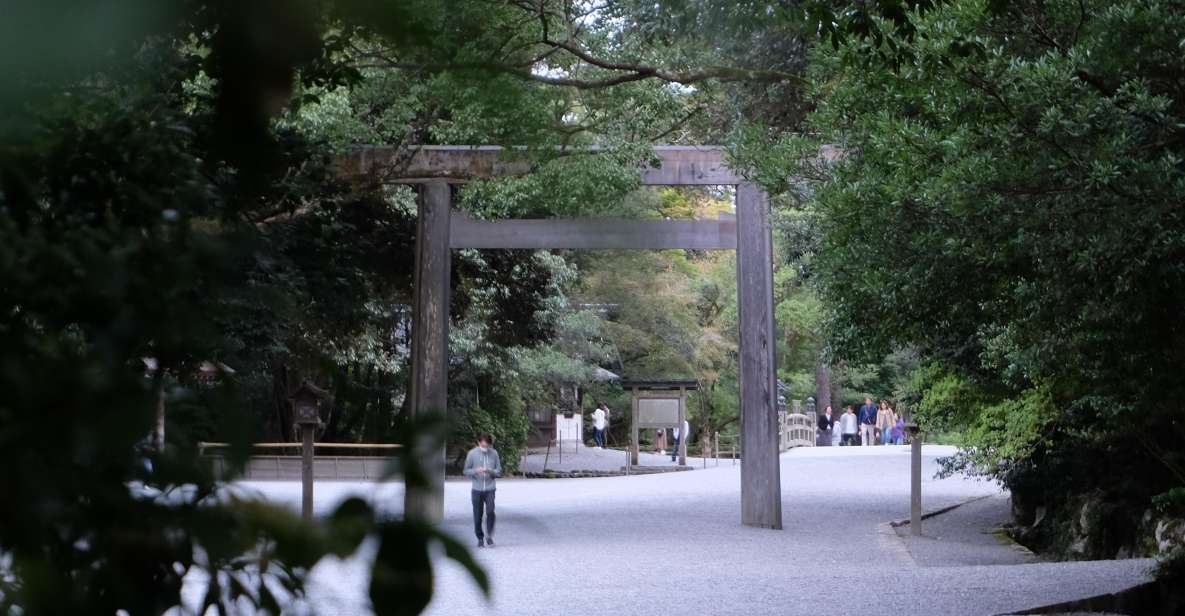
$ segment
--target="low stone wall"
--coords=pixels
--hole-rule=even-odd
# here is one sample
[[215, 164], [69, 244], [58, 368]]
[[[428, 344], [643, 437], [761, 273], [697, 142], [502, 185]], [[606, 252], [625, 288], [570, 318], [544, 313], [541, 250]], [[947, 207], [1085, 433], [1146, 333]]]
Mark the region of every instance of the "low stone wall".
[[691, 466], [683, 466], [656, 467], [652, 466], [632, 466], [627, 473], [624, 469], [615, 471], [593, 470], [553, 471], [537, 472], [515, 473], [514, 476], [532, 479], [578, 478], [597, 477], [613, 477], [618, 476], [652, 474], [695, 470]]
[[1176, 550], [1185, 550], [1185, 520], [1160, 513], [1153, 508], [1134, 510], [1131, 504], [1108, 500], [1104, 493], [1097, 491], [1070, 499], [1050, 508], [1029, 501], [1013, 492], [1013, 525], [1010, 532], [1012, 537], [1035, 550], [1074, 560], [1119, 559], [1150, 556], [1163, 558]]

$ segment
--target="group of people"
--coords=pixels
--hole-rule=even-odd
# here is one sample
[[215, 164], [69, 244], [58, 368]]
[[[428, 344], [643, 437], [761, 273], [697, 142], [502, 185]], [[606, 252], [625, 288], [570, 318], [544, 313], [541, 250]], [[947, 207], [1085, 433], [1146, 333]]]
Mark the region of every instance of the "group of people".
[[879, 405], [874, 405], [871, 398], [866, 398], [857, 415], [852, 405], [847, 405], [843, 414], [837, 418], [833, 416], [832, 408], [829, 404], [817, 418], [817, 445], [826, 446], [839, 445], [850, 446], [859, 444], [869, 446], [876, 444], [904, 444], [905, 426], [903, 417], [894, 411], [886, 400], [880, 400]]
[[[903, 418], [892, 409], [886, 400], [881, 400], [878, 407], [868, 397], [857, 413], [850, 404], [839, 418], [835, 418], [829, 404], [817, 418], [817, 444], [821, 446], [844, 445], [903, 444], [905, 432]], [[471, 498], [473, 509], [474, 527], [478, 548], [494, 546], [496, 478], [503, 474], [499, 454], [493, 447], [493, 438], [488, 434], [481, 434], [476, 446], [467, 453], [463, 469], [463, 474], [471, 479]], [[598, 447], [604, 447], [604, 434], [608, 420], [608, 408], [601, 402], [593, 415], [594, 437]], [[690, 431], [688, 422], [684, 421], [682, 426], [673, 429], [674, 443], [671, 460], [675, 460], [681, 438], [686, 438]], [[658, 430], [656, 445], [663, 454], [666, 444], [666, 429]]]

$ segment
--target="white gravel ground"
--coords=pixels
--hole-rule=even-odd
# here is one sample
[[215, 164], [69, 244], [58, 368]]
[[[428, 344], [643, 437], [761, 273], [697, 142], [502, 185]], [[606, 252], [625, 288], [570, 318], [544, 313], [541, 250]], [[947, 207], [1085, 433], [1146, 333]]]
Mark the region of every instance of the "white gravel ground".
[[[908, 447], [840, 448], [799, 448], [781, 456], [785, 531], [746, 528], [740, 525], [740, 465], [723, 464], [689, 472], [627, 477], [498, 481], [498, 548], [481, 550], [477, 556], [492, 577], [493, 599], [487, 603], [459, 567], [437, 558], [437, 594], [427, 613], [434, 615], [495, 614], [511, 616], [589, 614], [644, 615], [680, 612], [707, 615], [729, 614], [892, 615], [995, 614], [1116, 591], [1146, 580], [1147, 560], [927, 567], [917, 566], [895, 533], [884, 533], [882, 523], [908, 517]], [[366, 614], [366, 566], [370, 546], [348, 561], [326, 560], [314, 570], [310, 593], [322, 614]], [[923, 490], [927, 511], [1000, 491], [995, 485], [961, 478], [933, 480], [934, 458], [951, 452], [944, 448], [927, 446]], [[385, 510], [399, 507], [401, 489], [395, 484], [376, 489], [364, 484], [321, 483], [316, 486], [319, 514], [349, 494], [371, 494]], [[468, 482], [451, 481], [446, 484], [445, 526], [457, 536], [473, 539]], [[299, 501], [298, 483], [258, 482], [243, 486], [297, 507]]]

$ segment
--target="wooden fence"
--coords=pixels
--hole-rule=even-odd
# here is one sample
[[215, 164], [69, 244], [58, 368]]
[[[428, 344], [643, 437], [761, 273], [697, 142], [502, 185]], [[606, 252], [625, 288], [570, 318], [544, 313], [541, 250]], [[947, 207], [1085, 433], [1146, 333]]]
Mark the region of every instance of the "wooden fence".
[[[379, 455], [331, 455], [317, 454], [313, 461], [314, 480], [337, 481], [375, 481], [390, 475], [388, 468], [392, 457]], [[247, 461], [246, 465], [238, 479], [257, 481], [300, 481], [302, 477], [302, 459], [300, 455], [253, 455]], [[225, 456], [208, 452], [229, 447], [227, 443], [201, 442], [198, 451], [211, 465], [216, 477], [227, 477], [231, 466]], [[316, 449], [392, 450], [402, 446], [394, 444], [334, 443], [314, 443]], [[256, 443], [251, 446], [258, 449], [277, 449], [300, 452], [301, 443]]]

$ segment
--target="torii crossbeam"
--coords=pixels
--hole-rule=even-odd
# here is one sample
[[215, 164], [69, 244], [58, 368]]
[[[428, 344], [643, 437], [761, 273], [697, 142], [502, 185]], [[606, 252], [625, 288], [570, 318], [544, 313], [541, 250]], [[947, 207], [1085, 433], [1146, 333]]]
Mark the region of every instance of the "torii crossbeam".
[[[740, 341], [740, 403], [742, 419], [742, 524], [781, 530], [782, 520], [775, 378], [772, 255], [772, 237], [767, 194], [727, 167], [723, 148], [716, 146], [655, 146], [652, 151], [659, 165], [640, 169], [641, 184], [673, 186], [735, 185], [737, 220], [701, 221], [655, 221], [588, 219], [479, 221], [452, 211], [451, 183], [531, 172], [531, 165], [518, 150], [487, 146], [420, 146], [407, 148], [358, 146], [340, 162], [341, 175], [364, 181], [419, 185], [413, 315], [411, 409], [415, 415], [444, 412], [447, 407], [448, 337], [451, 249], [469, 248], [531, 249], [548, 248], [607, 249], [736, 249]], [[424, 453], [423, 465], [431, 474], [427, 490], [408, 489], [404, 498], [407, 515], [436, 522], [443, 518], [444, 448]]]

